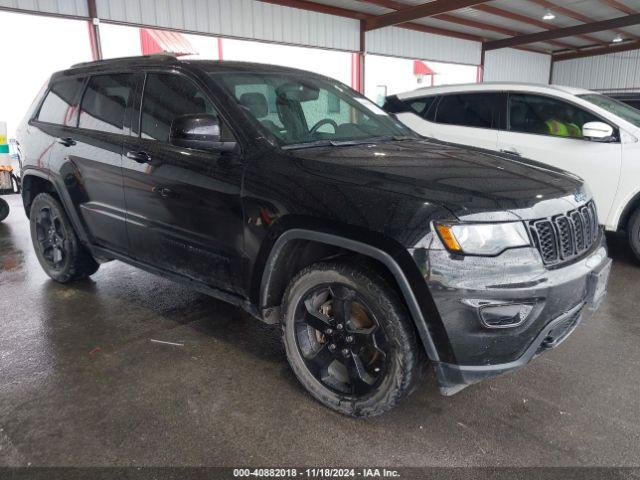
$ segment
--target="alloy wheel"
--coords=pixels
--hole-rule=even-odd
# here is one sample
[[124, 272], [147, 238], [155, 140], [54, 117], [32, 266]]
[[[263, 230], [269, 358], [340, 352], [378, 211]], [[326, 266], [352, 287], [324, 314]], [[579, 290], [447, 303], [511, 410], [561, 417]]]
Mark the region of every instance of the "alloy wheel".
[[61, 218], [55, 211], [48, 207], [43, 207], [38, 212], [35, 221], [36, 226], [37, 242], [42, 256], [52, 267], [56, 268], [62, 265], [66, 258], [65, 244], [66, 236]]
[[329, 284], [314, 288], [303, 297], [296, 308], [295, 321], [295, 330], [298, 349], [308, 369], [319, 382], [336, 393], [357, 396], [364, 396], [373, 391], [383, 379], [387, 365], [388, 341], [378, 321], [355, 290], [340, 284]]

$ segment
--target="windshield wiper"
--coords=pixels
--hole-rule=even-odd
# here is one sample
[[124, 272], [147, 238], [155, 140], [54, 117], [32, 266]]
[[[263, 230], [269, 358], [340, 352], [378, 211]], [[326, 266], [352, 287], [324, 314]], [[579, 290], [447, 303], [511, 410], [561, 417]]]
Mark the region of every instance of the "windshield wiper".
[[398, 141], [419, 140], [419, 138], [413, 136], [407, 135], [394, 135], [396, 136], [391, 136], [381, 137], [377, 138], [376, 141], [381, 142]]
[[307, 148], [311, 148], [327, 146], [332, 146], [331, 141], [323, 140], [319, 140], [321, 141], [316, 141], [300, 143], [293, 144], [287, 145], [282, 146], [282, 149], [287, 150], [291, 150]]
[[351, 146], [358, 145], [375, 143], [380, 140], [377, 138], [367, 138], [369, 139], [351, 140], [324, 140], [309, 142], [287, 145], [282, 147], [283, 149], [288, 150], [301, 149], [305, 148], [328, 147], [334, 147]]

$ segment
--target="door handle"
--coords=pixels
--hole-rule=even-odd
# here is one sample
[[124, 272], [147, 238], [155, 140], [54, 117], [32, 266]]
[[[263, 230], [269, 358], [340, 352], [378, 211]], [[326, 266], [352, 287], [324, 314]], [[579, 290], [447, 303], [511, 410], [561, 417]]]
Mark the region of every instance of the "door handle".
[[521, 156], [520, 152], [514, 148], [510, 148], [512, 149], [501, 149], [500, 152], [508, 154], [517, 156]]
[[66, 147], [70, 147], [71, 146], [76, 145], [76, 141], [74, 140], [70, 137], [62, 137], [57, 139], [57, 142], [62, 145]]
[[151, 159], [150, 155], [146, 152], [142, 151], [129, 151], [126, 153], [126, 157], [139, 163], [148, 163], [152, 160]]
[[165, 198], [173, 198], [177, 197], [177, 195], [174, 191], [167, 187], [160, 186], [156, 186], [151, 190], [155, 193], [156, 193]]

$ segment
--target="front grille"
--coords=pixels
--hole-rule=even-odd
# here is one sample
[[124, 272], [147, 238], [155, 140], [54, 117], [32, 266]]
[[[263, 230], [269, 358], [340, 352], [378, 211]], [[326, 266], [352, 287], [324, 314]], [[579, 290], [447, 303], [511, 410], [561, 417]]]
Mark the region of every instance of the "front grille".
[[556, 265], [570, 261], [586, 252], [592, 247], [598, 236], [598, 220], [595, 205], [592, 201], [574, 210], [549, 218], [532, 221], [529, 225], [532, 236], [545, 265]]

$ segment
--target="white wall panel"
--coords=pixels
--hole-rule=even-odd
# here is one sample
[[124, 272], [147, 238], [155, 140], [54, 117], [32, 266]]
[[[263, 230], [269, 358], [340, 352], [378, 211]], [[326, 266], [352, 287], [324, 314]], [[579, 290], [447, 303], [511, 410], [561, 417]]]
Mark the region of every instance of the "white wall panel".
[[591, 89], [640, 88], [640, 49], [631, 51], [614, 53], [605, 55], [554, 62], [552, 83], [561, 85], [574, 86]]
[[388, 27], [367, 32], [365, 41], [367, 52], [377, 54], [408, 58], [477, 65], [480, 63], [481, 49], [480, 43], [472, 41], [419, 32], [395, 27]]
[[[360, 24], [358, 20], [266, 3], [256, 0], [96, 0], [98, 16], [101, 20], [121, 23], [162, 27], [232, 37], [350, 51], [359, 51]], [[388, 27], [367, 33], [367, 51], [375, 54], [474, 65], [480, 64], [480, 43], [467, 40], [419, 32], [393, 27]], [[47, 13], [88, 17], [86, 0], [0, 0], [0, 7]]]
[[525, 51], [509, 48], [493, 50], [485, 52], [484, 81], [498, 81], [521, 82], [537, 83], [548, 84], [549, 78], [551, 59], [551, 55]]
[[234, 37], [335, 49], [357, 51], [359, 40], [359, 22], [352, 19], [280, 6], [253, 0], [96, 0], [99, 17], [104, 20], [164, 27]]
[[87, 17], [88, 15], [86, 0], [0, 0], [0, 7], [3, 7], [22, 10], [59, 15], [66, 15]]

